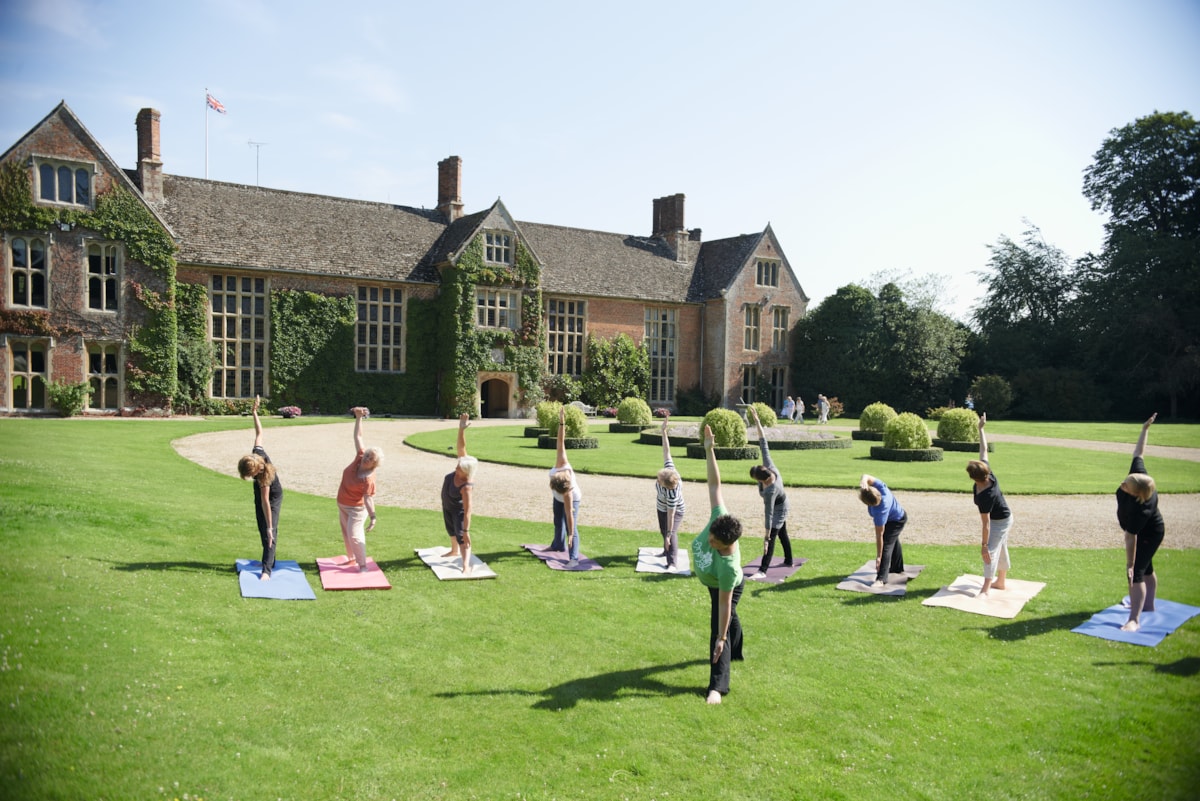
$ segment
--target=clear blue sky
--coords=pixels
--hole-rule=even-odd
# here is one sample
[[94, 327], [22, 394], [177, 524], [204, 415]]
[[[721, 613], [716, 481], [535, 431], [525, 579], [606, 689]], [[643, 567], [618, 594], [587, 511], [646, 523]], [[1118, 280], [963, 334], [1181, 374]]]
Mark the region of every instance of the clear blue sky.
[[357, 2], [0, 0], [0, 149], [7, 147], [64, 99], [120, 166], [135, 167], [135, 114], [147, 105], [162, 111], [162, 151], [168, 174], [205, 175], [205, 88], [227, 107], [228, 115], [208, 114], [208, 174], [211, 179], [415, 206], [436, 206], [436, 162], [451, 154], [464, 159], [463, 195], [468, 214], [500, 197], [517, 219], [640, 235], [650, 234], [652, 199], [681, 191], [687, 195], [686, 224], [712, 239], [773, 228], [814, 304], [845, 284], [887, 270], [948, 276], [947, 310], [961, 317], [979, 294], [975, 278], [999, 236], [1020, 237], [1026, 218], [1072, 258], [1101, 248], [1103, 220], [1081, 195], [1082, 174], [1109, 131], [1156, 110], [1200, 113], [1200, 0], [723, 1], [495, 2]]

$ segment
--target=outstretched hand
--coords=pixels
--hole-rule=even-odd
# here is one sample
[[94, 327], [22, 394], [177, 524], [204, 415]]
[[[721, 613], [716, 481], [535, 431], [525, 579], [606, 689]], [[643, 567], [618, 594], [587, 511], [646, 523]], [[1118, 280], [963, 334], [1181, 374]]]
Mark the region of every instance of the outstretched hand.
[[705, 448], [712, 448], [714, 445], [714, 436], [710, 425], [705, 425], [704, 430], [704, 435], [703, 444]]
[[469, 413], [462, 413], [459, 418], [459, 428], [465, 428], [469, 427], [470, 423], [470, 418]]
[[259, 411], [261, 400], [260, 396], [256, 395], [253, 403], [252, 410], [255, 414]]
[[986, 412], [981, 414], [979, 418], [978, 427], [981, 431], [985, 427], [986, 421]]
[[1150, 427], [1155, 421], [1157, 417], [1157, 412], [1154, 412], [1146, 421], [1143, 425], [1144, 429]]

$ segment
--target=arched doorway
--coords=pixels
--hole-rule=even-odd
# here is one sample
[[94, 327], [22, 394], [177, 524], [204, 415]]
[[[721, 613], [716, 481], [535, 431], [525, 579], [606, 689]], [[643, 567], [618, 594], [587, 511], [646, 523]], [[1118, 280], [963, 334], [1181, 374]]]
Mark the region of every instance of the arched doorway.
[[483, 418], [507, 418], [515, 416], [517, 412], [516, 393], [517, 380], [514, 373], [481, 372], [478, 376], [479, 400], [479, 416]]

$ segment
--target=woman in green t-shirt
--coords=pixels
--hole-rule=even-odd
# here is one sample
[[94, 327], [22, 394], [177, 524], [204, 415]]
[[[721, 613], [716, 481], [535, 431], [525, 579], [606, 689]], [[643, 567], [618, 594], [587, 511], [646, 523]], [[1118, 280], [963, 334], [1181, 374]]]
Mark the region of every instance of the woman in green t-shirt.
[[742, 660], [743, 637], [737, 609], [744, 585], [738, 541], [741, 535], [741, 521], [727, 513], [722, 498], [719, 468], [713, 451], [714, 441], [710, 425], [704, 427], [704, 447], [706, 454], [708, 487], [711, 510], [709, 522], [691, 544], [692, 565], [699, 580], [709, 591], [711, 603], [710, 645], [711, 661], [707, 700], [708, 704], [719, 704], [729, 689], [731, 659]]

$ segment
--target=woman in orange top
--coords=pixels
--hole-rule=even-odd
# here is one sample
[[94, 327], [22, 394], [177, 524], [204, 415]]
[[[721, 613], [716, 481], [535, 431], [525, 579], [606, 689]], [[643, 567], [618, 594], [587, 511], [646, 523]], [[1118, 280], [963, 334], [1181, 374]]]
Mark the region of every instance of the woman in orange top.
[[377, 521], [374, 504], [375, 484], [375, 471], [383, 462], [383, 453], [378, 447], [364, 448], [362, 436], [362, 420], [370, 412], [364, 407], [355, 407], [350, 411], [355, 415], [354, 438], [356, 457], [343, 471], [341, 484], [337, 496], [341, 528], [347, 556], [345, 564], [356, 563], [360, 572], [368, 570], [365, 543], [365, 533], [373, 530]]

